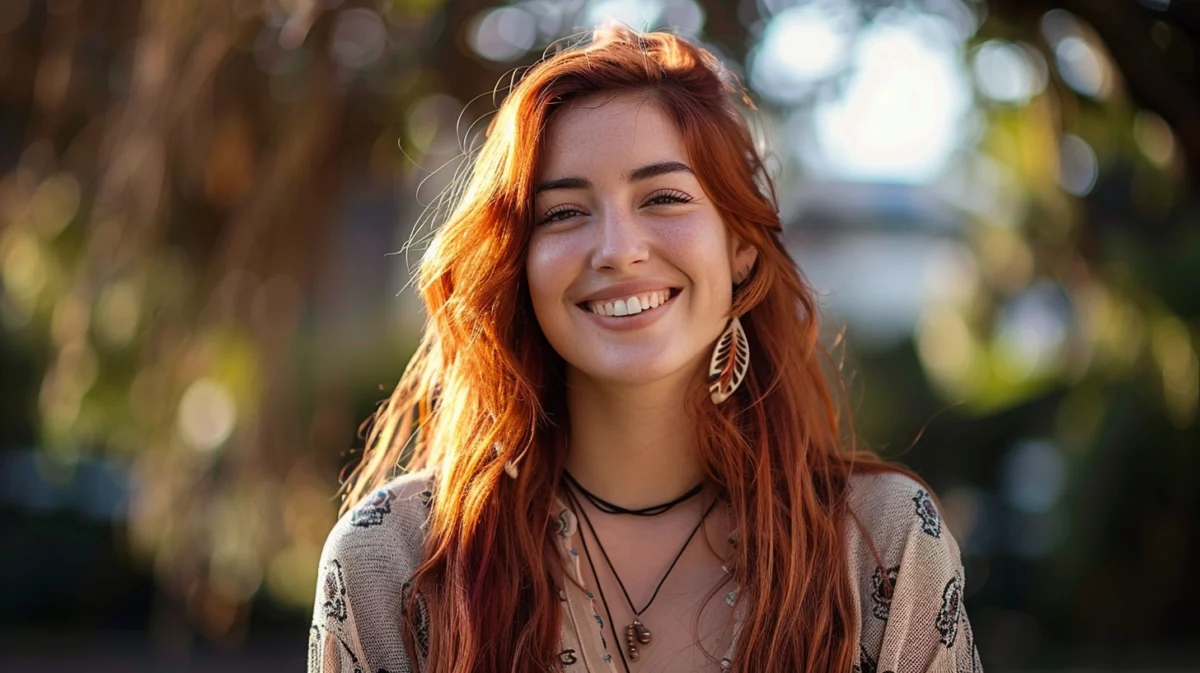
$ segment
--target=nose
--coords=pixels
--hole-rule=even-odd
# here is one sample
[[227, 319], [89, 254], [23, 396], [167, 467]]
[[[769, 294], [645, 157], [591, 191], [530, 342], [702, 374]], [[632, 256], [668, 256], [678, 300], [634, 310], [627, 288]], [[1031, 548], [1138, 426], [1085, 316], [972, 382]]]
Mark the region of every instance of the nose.
[[646, 261], [649, 256], [649, 248], [646, 233], [632, 213], [626, 212], [623, 208], [605, 208], [602, 216], [597, 220], [595, 244], [592, 257], [592, 267], [597, 270], [623, 270], [634, 264]]

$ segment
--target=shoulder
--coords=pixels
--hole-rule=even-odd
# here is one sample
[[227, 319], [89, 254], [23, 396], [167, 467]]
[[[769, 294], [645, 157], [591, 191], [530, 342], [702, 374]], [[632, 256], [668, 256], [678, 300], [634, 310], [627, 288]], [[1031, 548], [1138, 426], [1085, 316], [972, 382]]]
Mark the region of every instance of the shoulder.
[[943, 585], [953, 579], [961, 584], [963, 577], [961, 556], [958, 544], [945, 522], [934, 496], [925, 485], [902, 473], [883, 472], [852, 476], [849, 495], [849, 514], [846, 526], [846, 542], [848, 558], [860, 580], [877, 592], [883, 582], [895, 582], [898, 571], [908, 575], [909, 581]]
[[376, 489], [342, 515], [327, 537], [322, 555], [322, 568], [335, 564], [342, 569], [352, 568], [359, 574], [374, 570], [394, 577], [398, 574], [405, 579], [420, 564], [429, 512], [433, 473], [424, 470], [399, 476]]
[[[893, 472], [854, 475], [850, 486], [846, 544], [860, 617], [860, 642], [868, 662], [876, 651], [879, 670], [972, 670], [973, 639], [962, 604], [965, 579], [959, 548], [928, 488], [905, 474]], [[952, 651], [960, 633], [966, 633], [963, 647]]]
[[858, 617], [861, 670], [981, 671], [963, 601], [966, 579], [957, 542], [945, 521], [934, 496], [925, 485], [903, 473], [882, 472], [852, 476], [848, 498], [849, 514], [846, 526], [846, 544]]
[[339, 519], [326, 539], [319, 566], [309, 649], [309, 671], [374, 670], [380, 666], [389, 670], [411, 670], [407, 654], [401, 645], [401, 620], [409, 579], [422, 560], [432, 481], [430, 472], [421, 471], [407, 474], [391, 480], [365, 497]]
[[905, 540], [912, 534], [921, 534], [933, 540], [954, 541], [945, 524], [933, 495], [926, 486], [905, 474], [896, 471], [853, 475], [849, 490], [849, 509], [865, 533], [883, 547], [892, 547]]

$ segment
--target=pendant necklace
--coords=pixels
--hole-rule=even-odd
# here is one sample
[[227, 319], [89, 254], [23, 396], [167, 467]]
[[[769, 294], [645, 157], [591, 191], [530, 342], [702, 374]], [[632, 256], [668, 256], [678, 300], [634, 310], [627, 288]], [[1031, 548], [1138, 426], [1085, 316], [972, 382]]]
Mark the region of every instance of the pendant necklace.
[[[573, 493], [569, 488], [568, 493], [595, 540], [605, 561], [617, 582], [634, 616], [634, 621], [625, 628], [625, 640], [626, 646], [622, 654], [623, 664], [626, 653], [631, 661], [637, 661], [640, 657], [638, 645], [648, 645], [652, 639], [651, 631], [640, 621], [641, 615], [649, 609], [670, 574], [709, 514], [720, 500], [716, 498], [705, 511], [700, 520], [693, 529], [659, 582], [648, 602], [639, 611], [634, 605], [620, 577], [605, 550], [586, 512], [579, 504]], [[586, 536], [581, 532], [581, 539], [590, 564], [607, 611], [608, 606], [586, 543]], [[609, 614], [610, 627], [614, 628], [610, 611]]]

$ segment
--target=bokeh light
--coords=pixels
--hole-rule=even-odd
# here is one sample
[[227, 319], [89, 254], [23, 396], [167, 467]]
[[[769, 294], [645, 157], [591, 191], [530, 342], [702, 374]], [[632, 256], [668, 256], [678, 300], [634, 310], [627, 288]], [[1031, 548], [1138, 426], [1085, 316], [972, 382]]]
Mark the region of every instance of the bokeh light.
[[847, 14], [849, 7], [829, 7], [828, 3], [811, 3], [803, 6], [788, 8], [773, 16], [768, 23], [760, 45], [751, 57], [750, 76], [752, 85], [768, 99], [784, 104], [800, 102], [811, 94], [813, 84], [831, 76], [845, 68], [849, 60], [851, 17]]
[[647, 30], [657, 27], [660, 22], [664, 8], [664, 0], [589, 0], [584, 15], [584, 25], [592, 26], [615, 22], [629, 26], [639, 30]]
[[502, 62], [513, 60], [527, 53], [532, 47], [537, 36], [534, 19], [525, 9], [517, 6], [506, 6], [485, 11], [476, 18], [469, 34], [473, 51], [486, 59]]
[[1079, 197], [1086, 196], [1096, 184], [1099, 176], [1099, 166], [1097, 157], [1094, 151], [1088, 143], [1078, 136], [1067, 134], [1062, 138], [1060, 152], [1060, 168], [1059, 181], [1062, 187], [1071, 194]]
[[900, 22], [873, 26], [859, 38], [853, 57], [853, 73], [840, 100], [818, 103], [814, 110], [814, 132], [819, 155], [805, 154], [806, 166], [818, 175], [836, 175], [848, 179], [919, 183], [931, 181], [939, 174], [962, 140], [964, 118], [970, 103], [969, 91], [956, 55], [957, 45], [952, 41], [942, 19], [915, 15]]
[[991, 40], [981, 45], [976, 51], [972, 63], [977, 85], [982, 93], [990, 99], [1001, 102], [1022, 104], [1045, 89], [1047, 74], [1044, 61], [1033, 51], [1013, 43], [1000, 40]]
[[222, 445], [232, 433], [237, 419], [237, 409], [233, 398], [228, 389], [217, 381], [210, 379], [200, 379], [191, 384], [184, 393], [179, 404], [178, 417], [178, 428], [182, 437], [187, 444], [200, 451], [210, 451]]
[[345, 10], [339, 13], [334, 25], [334, 32], [331, 45], [331, 55], [335, 62], [349, 69], [361, 69], [377, 61], [385, 52], [387, 45], [387, 33], [382, 19], [376, 12], [362, 8]]

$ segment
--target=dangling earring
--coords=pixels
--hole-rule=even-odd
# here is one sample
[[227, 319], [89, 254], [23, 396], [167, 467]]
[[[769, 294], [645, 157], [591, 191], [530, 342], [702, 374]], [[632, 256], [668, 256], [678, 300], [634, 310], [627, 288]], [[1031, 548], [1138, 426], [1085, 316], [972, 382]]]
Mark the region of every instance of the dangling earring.
[[747, 337], [738, 317], [733, 316], [717, 341], [713, 351], [709, 372], [709, 388], [712, 401], [719, 405], [731, 396], [741, 384], [747, 374], [750, 354]]
[[[504, 467], [505, 473], [514, 480], [518, 478], [519, 472], [515, 463], [511, 460], [506, 460]], [[501, 443], [497, 442], [492, 445], [497, 457], [501, 457], [502, 449]]]

